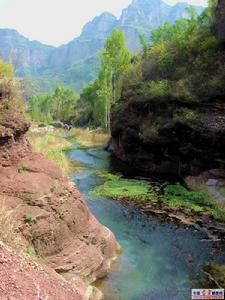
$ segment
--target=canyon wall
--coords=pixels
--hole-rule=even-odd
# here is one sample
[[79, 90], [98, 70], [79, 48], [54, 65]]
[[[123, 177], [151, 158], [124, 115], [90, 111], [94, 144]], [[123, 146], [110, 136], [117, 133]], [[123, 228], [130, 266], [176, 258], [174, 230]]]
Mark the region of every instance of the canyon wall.
[[[30, 124], [25, 119], [18, 104], [1, 100], [0, 105], [0, 197], [1, 208], [8, 210], [12, 219], [16, 222], [18, 229], [18, 238], [21, 237], [21, 245], [25, 249], [32, 249], [43, 260], [43, 265], [50, 269], [50, 278], [54, 281], [57, 274], [57, 281], [65, 282], [57, 273], [63, 276], [70, 284], [71, 290], [75, 289], [78, 296], [73, 298], [64, 296], [55, 298], [49, 294], [44, 294], [50, 299], [89, 299], [87, 294], [90, 289], [89, 285], [109, 272], [112, 260], [117, 256], [117, 245], [114, 235], [105, 227], [99, 223], [90, 211], [80, 193], [70, 181], [56, 166], [41, 155], [33, 152], [26, 137]], [[2, 288], [5, 278], [3, 270], [0, 266], [0, 275], [1, 285], [0, 292], [1, 300], [13, 295], [7, 288], [7, 284]], [[14, 284], [19, 286], [18, 295], [25, 295], [22, 291], [23, 283], [17, 278], [12, 277]], [[63, 292], [60, 285], [55, 284], [55, 288], [60, 296]], [[9, 266], [8, 273], [12, 276], [13, 269]], [[7, 251], [3, 249], [0, 253], [7, 255]], [[24, 286], [26, 286], [26, 279], [24, 274]], [[12, 259], [21, 260], [13, 255]], [[46, 293], [51, 290], [46, 289]]]

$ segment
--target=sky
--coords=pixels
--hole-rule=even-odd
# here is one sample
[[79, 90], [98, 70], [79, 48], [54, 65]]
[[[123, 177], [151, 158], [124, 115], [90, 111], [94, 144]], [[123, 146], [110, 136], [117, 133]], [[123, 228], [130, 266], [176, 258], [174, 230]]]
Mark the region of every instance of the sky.
[[[123, 8], [127, 7], [133, 0], [0, 0], [0, 28], [11, 28], [15, 29], [22, 34], [32, 40], [37, 40], [45, 44], [57, 46], [66, 43], [79, 35], [85, 23], [91, 20], [96, 16], [105, 11], [110, 12], [119, 17]], [[186, 0], [187, 3], [198, 5], [206, 5], [207, 0]], [[179, 1], [173, 0], [165, 0], [163, 1], [169, 4], [174, 4]]]

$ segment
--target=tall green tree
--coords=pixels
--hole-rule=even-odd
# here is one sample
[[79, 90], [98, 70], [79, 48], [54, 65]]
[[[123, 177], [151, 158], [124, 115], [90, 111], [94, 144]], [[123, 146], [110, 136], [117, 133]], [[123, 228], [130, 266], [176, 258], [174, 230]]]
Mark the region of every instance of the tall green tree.
[[73, 113], [76, 104], [78, 99], [79, 99], [79, 95], [74, 91], [62, 86], [58, 86], [55, 90], [54, 93], [36, 96], [31, 98], [28, 103], [28, 111], [30, 115], [32, 120], [39, 122], [44, 122], [48, 123], [54, 120], [67, 121]]
[[[110, 123], [111, 105], [119, 99], [121, 95], [122, 77], [124, 73], [129, 67], [131, 63], [131, 55], [125, 44], [125, 40], [124, 33], [118, 29], [114, 29], [111, 35], [107, 39], [105, 43], [104, 48], [100, 53], [101, 64], [99, 74], [97, 80], [88, 87], [83, 90], [82, 96], [84, 100], [88, 103], [92, 103], [92, 107], [93, 117], [96, 125], [103, 126], [110, 131]], [[91, 97], [95, 97], [91, 99]]]

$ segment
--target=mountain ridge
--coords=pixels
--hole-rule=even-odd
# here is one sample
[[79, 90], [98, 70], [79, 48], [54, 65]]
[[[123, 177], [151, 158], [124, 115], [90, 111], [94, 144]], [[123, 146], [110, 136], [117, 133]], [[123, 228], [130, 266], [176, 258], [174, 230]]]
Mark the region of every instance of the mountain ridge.
[[[85, 24], [82, 29], [80, 36], [75, 38], [66, 44], [57, 47], [49, 46], [37, 41], [30, 40], [22, 35], [14, 29], [0, 29], [0, 58], [13, 64], [15, 68], [17, 76], [25, 78], [31, 78], [35, 80], [37, 84], [37, 91], [46, 92], [50, 89], [54, 88], [57, 83], [62, 83], [73, 88], [80, 89], [84, 83], [88, 83], [96, 77], [98, 69], [98, 59], [97, 54], [102, 48], [106, 39], [116, 27], [124, 31], [127, 46], [131, 51], [136, 52], [140, 50], [139, 35], [144, 33], [150, 40], [150, 34], [152, 30], [168, 21], [173, 24], [177, 19], [184, 17], [188, 17], [186, 9], [189, 5], [186, 3], [178, 3], [172, 6], [167, 4], [161, 0], [134, 0], [127, 8], [123, 9], [119, 18], [108, 12], [104, 12]], [[86, 74], [90, 72], [91, 76], [79, 78], [82, 70], [82, 63]], [[196, 5], [197, 12], [201, 12], [203, 8]], [[71, 71], [71, 77], [67, 74]]]

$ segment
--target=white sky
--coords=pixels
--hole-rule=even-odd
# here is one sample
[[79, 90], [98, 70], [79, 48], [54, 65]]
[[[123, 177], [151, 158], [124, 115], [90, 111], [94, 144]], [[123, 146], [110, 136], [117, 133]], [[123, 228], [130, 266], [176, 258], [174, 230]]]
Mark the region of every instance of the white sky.
[[[0, 28], [12, 28], [17, 30], [28, 38], [40, 41], [47, 44], [54, 45], [60, 45], [69, 41], [79, 35], [84, 24], [103, 12], [107, 11], [112, 13], [119, 17], [123, 8], [127, 7], [133, 0], [0, 0]], [[206, 5], [207, 0], [186, 0], [186, 2], [198, 5]], [[163, 0], [167, 3], [174, 4], [179, 1], [173, 0]]]

